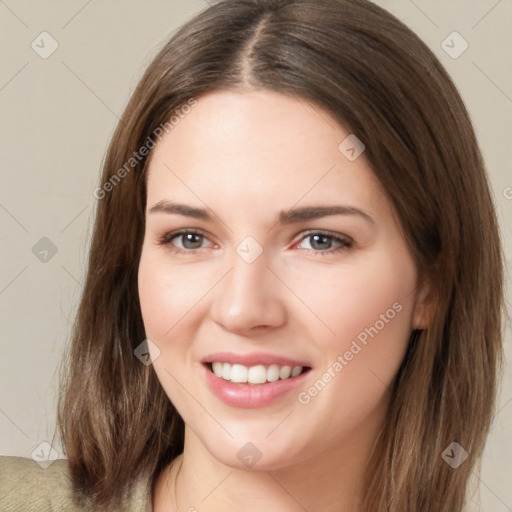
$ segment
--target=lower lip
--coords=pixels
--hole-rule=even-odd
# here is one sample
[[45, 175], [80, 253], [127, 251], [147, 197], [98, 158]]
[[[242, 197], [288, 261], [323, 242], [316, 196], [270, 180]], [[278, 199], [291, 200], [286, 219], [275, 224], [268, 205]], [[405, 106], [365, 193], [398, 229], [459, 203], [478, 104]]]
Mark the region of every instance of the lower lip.
[[202, 368], [204, 372], [206, 380], [208, 386], [215, 396], [228, 405], [243, 408], [254, 408], [263, 407], [269, 405], [301, 385], [309, 372], [309, 369], [298, 376], [287, 379], [256, 385], [252, 385], [240, 383], [233, 383], [222, 378], [217, 377], [206, 365], [202, 364]]

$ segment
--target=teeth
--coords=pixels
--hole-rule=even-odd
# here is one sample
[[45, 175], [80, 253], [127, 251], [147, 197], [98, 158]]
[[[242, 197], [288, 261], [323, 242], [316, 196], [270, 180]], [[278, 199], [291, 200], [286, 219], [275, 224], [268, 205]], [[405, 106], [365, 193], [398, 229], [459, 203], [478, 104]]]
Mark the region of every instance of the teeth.
[[212, 362], [212, 368], [215, 375], [220, 378], [221, 377], [223, 377], [223, 363], [218, 362], [214, 362], [213, 364]]
[[222, 374], [222, 378], [229, 380], [231, 376], [231, 366], [229, 365], [224, 364]]
[[279, 380], [280, 370], [278, 365], [272, 364], [274, 365], [270, 365], [266, 371], [266, 378], [269, 382], [273, 382]]
[[291, 372], [291, 376], [293, 377], [297, 376], [301, 373], [302, 369], [302, 367], [293, 367], [293, 368]]
[[228, 377], [222, 377], [228, 380], [232, 380], [230, 381], [236, 383], [243, 382], [241, 383], [247, 382], [248, 372], [247, 368], [244, 365], [235, 364], [231, 366], [230, 373], [228, 373], [229, 370], [226, 371]]
[[262, 364], [257, 366], [253, 366], [248, 369], [247, 382], [253, 384], [261, 384], [266, 382], [266, 368]]
[[266, 382], [274, 382], [280, 379], [283, 380], [300, 375], [303, 370], [303, 366], [281, 366], [274, 364], [268, 366], [260, 365], [249, 367], [239, 364], [234, 364], [218, 362], [213, 362], [212, 367], [213, 373], [218, 377], [236, 383], [262, 384]]
[[292, 367], [290, 366], [285, 366], [281, 367], [279, 372], [279, 376], [281, 379], [285, 379], [289, 378], [292, 370]]

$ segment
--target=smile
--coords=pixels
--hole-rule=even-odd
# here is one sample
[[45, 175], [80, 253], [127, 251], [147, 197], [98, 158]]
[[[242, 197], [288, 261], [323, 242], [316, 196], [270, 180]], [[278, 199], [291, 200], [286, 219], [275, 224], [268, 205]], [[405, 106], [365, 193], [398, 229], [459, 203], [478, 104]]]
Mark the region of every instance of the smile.
[[247, 383], [251, 385], [260, 385], [269, 382], [275, 382], [279, 380], [284, 380], [299, 376], [308, 367], [298, 366], [282, 365], [272, 364], [267, 366], [263, 365], [247, 366], [240, 364], [234, 364], [219, 362], [210, 363], [210, 368], [216, 376], [232, 383]]
[[[247, 366], [237, 363], [229, 363], [216, 361], [212, 363], [204, 362], [200, 366], [206, 386], [215, 397], [228, 406], [239, 408], [257, 408], [266, 407], [285, 399], [294, 391], [305, 386], [305, 380], [313, 369], [307, 366], [271, 364], [267, 366], [262, 364]], [[217, 372], [215, 374], [214, 365]]]

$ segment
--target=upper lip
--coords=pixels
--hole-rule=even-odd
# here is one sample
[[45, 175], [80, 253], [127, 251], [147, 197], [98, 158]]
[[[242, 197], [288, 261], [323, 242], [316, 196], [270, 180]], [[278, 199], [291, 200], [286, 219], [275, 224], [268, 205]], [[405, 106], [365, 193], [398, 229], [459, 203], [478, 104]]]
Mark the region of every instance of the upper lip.
[[234, 364], [240, 364], [249, 367], [259, 365], [268, 365], [275, 364], [281, 366], [293, 366], [311, 367], [306, 362], [268, 353], [258, 353], [254, 352], [241, 354], [230, 352], [216, 352], [207, 356], [200, 361], [203, 363], [209, 363], [218, 362]]

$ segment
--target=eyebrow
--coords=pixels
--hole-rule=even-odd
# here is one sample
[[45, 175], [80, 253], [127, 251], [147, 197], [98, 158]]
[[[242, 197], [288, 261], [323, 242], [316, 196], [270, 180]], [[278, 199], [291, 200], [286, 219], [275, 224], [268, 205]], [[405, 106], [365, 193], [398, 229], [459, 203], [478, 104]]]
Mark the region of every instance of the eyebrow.
[[[296, 223], [301, 221], [315, 219], [335, 215], [355, 215], [361, 217], [372, 225], [376, 225], [375, 220], [367, 213], [355, 207], [342, 205], [324, 205], [320, 206], [312, 206], [296, 208], [292, 208], [287, 210], [281, 210], [279, 214], [279, 224], [289, 224]], [[198, 208], [183, 204], [175, 203], [165, 200], [161, 200], [149, 209], [149, 213], [160, 213], [177, 214], [207, 221], [214, 221], [208, 210], [202, 208]]]

